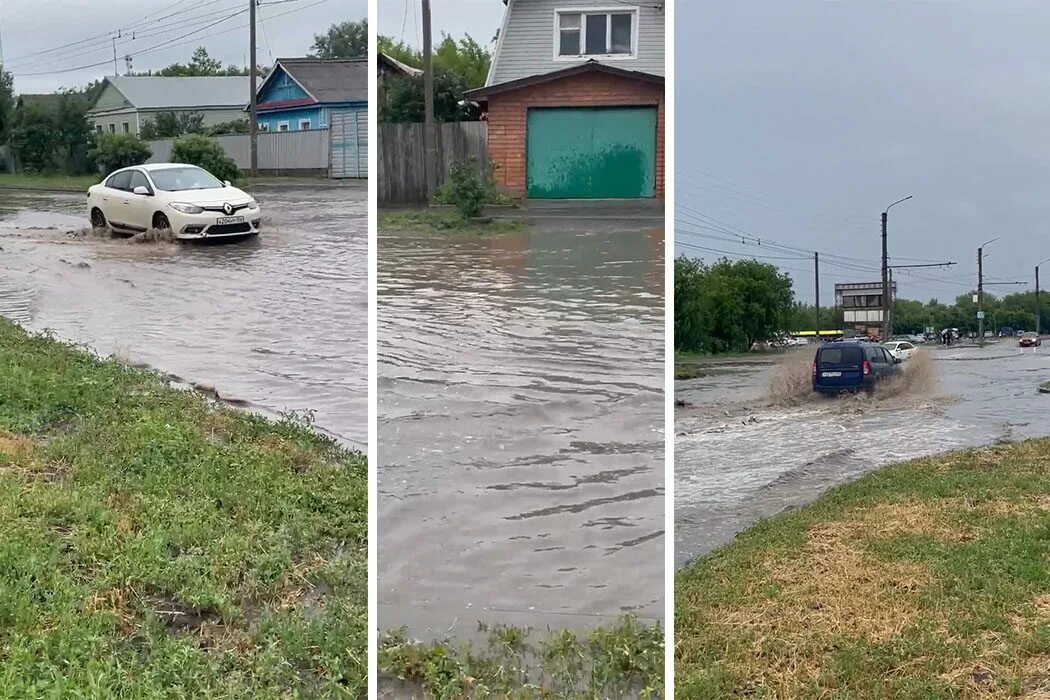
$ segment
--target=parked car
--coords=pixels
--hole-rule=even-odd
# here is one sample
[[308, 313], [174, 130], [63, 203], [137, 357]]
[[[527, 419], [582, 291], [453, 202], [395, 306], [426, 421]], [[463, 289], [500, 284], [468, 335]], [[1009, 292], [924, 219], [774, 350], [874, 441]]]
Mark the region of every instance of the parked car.
[[999, 333], [999, 337], [1014, 337], [1014, 329], [1011, 327], [1002, 327]]
[[1041, 346], [1041, 338], [1036, 332], [1024, 332], [1019, 341], [1019, 347], [1037, 347]]
[[1018, 337], [1019, 338], [1024, 336], [1026, 332], [1022, 330], [1017, 330], [1016, 333], [1016, 337]]
[[113, 171], [103, 182], [88, 188], [87, 203], [91, 225], [96, 228], [108, 228], [117, 233], [134, 234], [152, 229], [169, 230], [179, 239], [208, 239], [224, 237], [246, 237], [260, 234], [261, 210], [253, 198], [230, 183], [221, 181], [204, 169], [192, 165], [173, 163], [161, 163], [136, 166]]
[[915, 345], [907, 341], [892, 341], [883, 345], [887, 349], [892, 357], [903, 361], [909, 359], [915, 351]]
[[838, 343], [822, 345], [817, 351], [811, 368], [813, 391], [828, 394], [836, 394], [845, 392], [862, 391], [872, 392], [878, 382], [882, 381], [899, 373], [901, 360], [894, 359], [884, 347], [866, 342], [850, 341], [843, 341]]

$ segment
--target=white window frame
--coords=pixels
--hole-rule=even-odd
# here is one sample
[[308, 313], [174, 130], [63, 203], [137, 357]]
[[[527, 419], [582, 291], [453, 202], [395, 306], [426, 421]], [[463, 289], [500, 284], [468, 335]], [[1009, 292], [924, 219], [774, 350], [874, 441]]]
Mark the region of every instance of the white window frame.
[[269, 132], [269, 123], [265, 122], [260, 122], [258, 125], [258, 130], [262, 132]]
[[279, 121], [277, 127], [277, 132], [286, 132], [291, 130], [289, 121]]
[[130, 134], [130, 123], [128, 122], [122, 122], [121, 127], [122, 133], [126, 134]]
[[[300, 119], [298, 123], [299, 129], [300, 131], [312, 129], [312, 121], [309, 117], [305, 119]], [[306, 125], [304, 129], [304, 124]]]
[[[638, 40], [639, 36], [640, 10], [639, 6], [625, 4], [616, 6], [588, 7], [563, 7], [555, 8], [553, 15], [553, 60], [557, 62], [577, 62], [595, 59], [600, 59], [608, 61], [627, 60], [637, 60], [639, 52]], [[586, 51], [586, 15], [632, 14], [632, 22], [631, 53], [623, 54], [584, 54], [560, 56], [560, 42], [561, 38], [560, 19], [563, 14], [581, 14], [580, 31], [580, 52]], [[611, 21], [607, 21], [607, 35], [606, 42], [607, 48], [611, 40]]]
[[116, 123], [111, 123], [107, 126], [109, 126], [109, 133], [116, 133]]

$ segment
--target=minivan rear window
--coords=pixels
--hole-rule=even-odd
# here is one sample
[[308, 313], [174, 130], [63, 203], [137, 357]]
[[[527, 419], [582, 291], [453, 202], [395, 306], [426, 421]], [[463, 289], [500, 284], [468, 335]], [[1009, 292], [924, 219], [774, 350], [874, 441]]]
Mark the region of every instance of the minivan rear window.
[[855, 367], [861, 364], [862, 355], [860, 347], [827, 347], [821, 349], [818, 354], [818, 365], [823, 368], [828, 367], [834, 368], [849, 367]]

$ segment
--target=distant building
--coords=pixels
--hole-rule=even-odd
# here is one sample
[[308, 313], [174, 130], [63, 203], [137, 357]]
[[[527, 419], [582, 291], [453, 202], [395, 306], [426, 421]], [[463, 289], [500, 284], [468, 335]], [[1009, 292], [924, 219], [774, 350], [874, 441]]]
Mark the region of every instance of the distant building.
[[[848, 283], [834, 284], [836, 308], [842, 313], [844, 331], [854, 331], [859, 334], [871, 336], [881, 335], [884, 311], [882, 281], [874, 282]], [[891, 284], [891, 298], [896, 298], [896, 283]]]
[[201, 114], [205, 127], [243, 119], [245, 105], [250, 101], [250, 84], [248, 76], [197, 77], [136, 76], [109, 76], [104, 79], [104, 86], [87, 113], [88, 120], [98, 132], [139, 134], [143, 123], [164, 112], [171, 112], [177, 114]]

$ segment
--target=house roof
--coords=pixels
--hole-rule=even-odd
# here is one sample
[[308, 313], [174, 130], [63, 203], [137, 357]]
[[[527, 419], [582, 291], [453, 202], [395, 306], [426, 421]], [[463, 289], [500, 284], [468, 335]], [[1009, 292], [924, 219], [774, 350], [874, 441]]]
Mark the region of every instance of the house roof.
[[318, 103], [366, 102], [368, 98], [368, 81], [367, 58], [362, 57], [349, 59], [289, 58], [277, 58], [275, 69], [260, 86], [257, 94], [261, 94], [272, 76], [277, 73], [276, 67], [280, 67]]
[[539, 84], [583, 74], [597, 72], [662, 85], [665, 77], [649, 73], [627, 70], [604, 64], [592, 59], [585, 63], [547, 73], [534, 75], [512, 81], [481, 87], [468, 91], [463, 95], [468, 99], [485, 99], [492, 95], [516, 90]]
[[250, 78], [246, 76], [198, 77], [130, 76], [111, 76], [104, 79], [119, 91], [134, 108], [145, 109], [241, 108], [250, 100]]
[[384, 63], [394, 70], [408, 76], [415, 76], [422, 75], [423, 71], [398, 60], [380, 51], [377, 55], [378, 60]]

